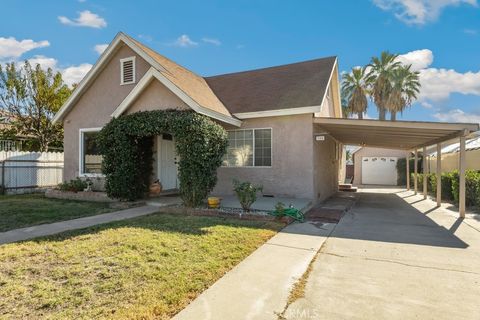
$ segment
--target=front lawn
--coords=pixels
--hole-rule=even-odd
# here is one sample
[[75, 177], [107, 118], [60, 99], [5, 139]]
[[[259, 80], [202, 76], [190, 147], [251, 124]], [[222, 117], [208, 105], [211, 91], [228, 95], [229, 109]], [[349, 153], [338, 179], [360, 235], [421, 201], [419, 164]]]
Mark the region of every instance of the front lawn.
[[182, 309], [193, 299], [277, 232], [282, 225], [272, 222], [238, 220], [215, 217], [207, 217], [155, 214], [149, 216], [118, 222], [31, 241], [0, 246], [0, 318], [25, 318], [82, 319], [103, 318], [168, 319]]
[[0, 232], [35, 225], [73, 219], [82, 217], [115, 211], [110, 208], [108, 203], [104, 203], [64, 200], [53, 199], [47, 198], [40, 194], [8, 195], [0, 196]]

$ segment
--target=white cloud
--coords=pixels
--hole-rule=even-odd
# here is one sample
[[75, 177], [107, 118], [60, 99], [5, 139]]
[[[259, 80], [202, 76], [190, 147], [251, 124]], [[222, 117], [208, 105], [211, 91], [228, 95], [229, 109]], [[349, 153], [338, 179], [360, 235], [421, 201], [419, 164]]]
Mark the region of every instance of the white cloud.
[[428, 99], [436, 101], [447, 99], [451, 93], [455, 93], [480, 95], [480, 72], [471, 72], [461, 73], [451, 69], [445, 69], [430, 68], [426, 69], [420, 70], [420, 76], [421, 90], [419, 99]]
[[92, 65], [88, 63], [84, 63], [77, 66], [71, 66], [61, 70], [59, 71], [62, 73], [62, 77], [66, 84], [70, 86], [74, 84], [78, 84], [88, 72], [92, 67]]
[[198, 45], [198, 43], [192, 40], [191, 40], [189, 36], [185, 34], [184, 34], [177, 38], [176, 41], [172, 44], [179, 47], [194, 47]]
[[100, 55], [103, 53], [108, 46], [108, 44], [99, 44], [94, 46], [94, 50]]
[[46, 47], [50, 45], [50, 44], [47, 40], [36, 42], [30, 39], [26, 39], [19, 41], [12, 37], [6, 38], [0, 36], [0, 58], [16, 58], [20, 57], [24, 53], [37, 48]]
[[427, 49], [423, 49], [421, 50], [417, 50], [406, 53], [398, 56], [397, 60], [407, 65], [412, 65], [412, 70], [418, 71], [419, 70], [424, 69], [428, 67], [432, 64], [434, 56], [431, 50]]
[[420, 105], [427, 109], [432, 109], [433, 107], [433, 105], [431, 103], [427, 102], [424, 101], [424, 102], [419, 103], [422, 104]]
[[53, 70], [57, 70], [57, 65], [58, 61], [56, 59], [40, 55], [36, 55], [28, 60], [31, 66], [34, 67], [38, 64], [45, 70], [49, 68]]
[[107, 26], [105, 19], [96, 14], [89, 11], [90, 10], [84, 10], [86, 11], [79, 12], [79, 16], [75, 19], [71, 19], [64, 16], [59, 16], [58, 18], [61, 23], [66, 25], [86, 27], [97, 28], [103, 28]]
[[[426, 49], [412, 51], [398, 56], [398, 60], [406, 64], [412, 64], [412, 69], [419, 72], [419, 79], [421, 84], [420, 93], [418, 99], [422, 103], [428, 100], [433, 101], [438, 101], [447, 99], [453, 93], [480, 95], [480, 71], [476, 72], [469, 71], [464, 73], [458, 72], [452, 69], [436, 68], [430, 67], [433, 62], [434, 56], [431, 50]], [[421, 104], [427, 108], [431, 107], [431, 103]]]
[[477, 6], [477, 0], [373, 0], [373, 3], [384, 11], [389, 11], [393, 12], [396, 18], [408, 24], [422, 25], [436, 20], [439, 16], [444, 8], [451, 6], [457, 6], [463, 4], [474, 6]]
[[[74, 65], [64, 68], [58, 66], [58, 61], [54, 58], [38, 55], [28, 59], [33, 68], [38, 64], [45, 70], [51, 68], [55, 72], [60, 72], [65, 83], [70, 86], [74, 84], [78, 84], [92, 67], [92, 65], [88, 63], [84, 63], [77, 66]], [[20, 64], [22, 62], [16, 62]]]
[[459, 109], [454, 109], [444, 113], [436, 113], [433, 115], [437, 120], [447, 122], [454, 122], [473, 123], [475, 122], [480, 123], [480, 116], [479, 114], [467, 113]]
[[206, 37], [202, 38], [202, 41], [206, 43], [211, 44], [218, 46], [222, 45], [221, 44], [221, 41], [217, 39], [213, 38], [209, 38]]
[[473, 35], [477, 35], [478, 31], [474, 29], [469, 29], [467, 28], [462, 31], [466, 34]]

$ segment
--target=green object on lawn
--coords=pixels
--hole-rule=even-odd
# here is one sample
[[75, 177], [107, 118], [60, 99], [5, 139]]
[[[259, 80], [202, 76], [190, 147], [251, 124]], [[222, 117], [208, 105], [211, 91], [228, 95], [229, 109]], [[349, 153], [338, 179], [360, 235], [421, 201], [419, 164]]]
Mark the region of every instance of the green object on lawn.
[[304, 221], [304, 213], [297, 209], [292, 207], [288, 207], [290, 208], [285, 208], [281, 210], [275, 210], [268, 213], [270, 214], [278, 217], [287, 216], [288, 216], [292, 218], [297, 221], [302, 222]]

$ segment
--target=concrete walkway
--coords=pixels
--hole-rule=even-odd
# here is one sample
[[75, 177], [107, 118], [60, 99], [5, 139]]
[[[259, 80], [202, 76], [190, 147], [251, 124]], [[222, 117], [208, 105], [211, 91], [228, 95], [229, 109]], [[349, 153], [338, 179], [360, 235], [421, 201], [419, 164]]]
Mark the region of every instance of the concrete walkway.
[[342, 219], [323, 246], [314, 264], [305, 289], [305, 296], [290, 305], [285, 314], [286, 319], [480, 319], [480, 221], [473, 218], [463, 220], [458, 218], [458, 214], [442, 208], [435, 208], [435, 203], [411, 192], [392, 189], [368, 189], [361, 192], [355, 205]]
[[150, 214], [158, 211], [158, 207], [154, 206], [144, 206], [103, 214], [79, 218], [65, 221], [22, 228], [0, 233], [0, 244], [2, 244], [31, 239], [38, 237], [51, 235], [71, 230], [81, 229], [101, 224], [128, 219]]
[[286, 306], [289, 294], [294, 284], [303, 274], [317, 252], [333, 229], [335, 224], [307, 223], [295, 223], [288, 226], [272, 238], [214, 284], [172, 319], [212, 320], [225, 319], [233, 320], [256, 319], [278, 319], [278, 314], [282, 312]]

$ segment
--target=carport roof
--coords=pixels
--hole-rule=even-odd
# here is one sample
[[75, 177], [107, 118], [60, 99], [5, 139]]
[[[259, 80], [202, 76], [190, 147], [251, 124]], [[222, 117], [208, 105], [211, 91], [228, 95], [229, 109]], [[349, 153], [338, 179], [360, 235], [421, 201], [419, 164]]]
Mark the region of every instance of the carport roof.
[[462, 136], [465, 136], [473, 132], [480, 130], [479, 124], [473, 123], [454, 123], [432, 122], [404, 121], [391, 121], [363, 119], [349, 119], [327, 118], [315, 117], [313, 121], [320, 126], [322, 131], [316, 133], [327, 133], [337, 140], [344, 144], [378, 147], [409, 150], [431, 145]]

